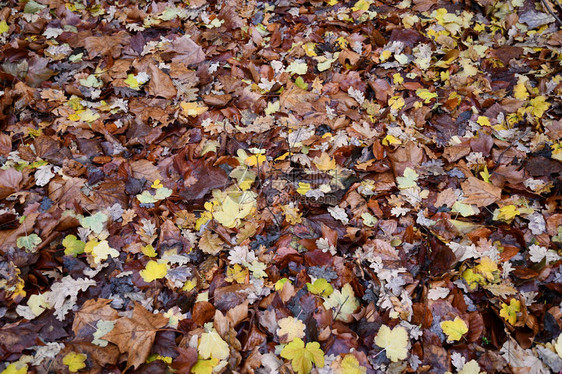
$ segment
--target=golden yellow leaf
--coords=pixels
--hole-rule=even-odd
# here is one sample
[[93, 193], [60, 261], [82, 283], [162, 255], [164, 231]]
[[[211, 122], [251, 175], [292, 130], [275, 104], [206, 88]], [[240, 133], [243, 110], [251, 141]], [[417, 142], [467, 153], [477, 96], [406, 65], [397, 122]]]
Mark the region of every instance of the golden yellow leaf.
[[359, 362], [356, 357], [352, 354], [347, 354], [343, 359], [341, 363], [341, 368], [339, 371], [340, 374], [365, 374], [367, 370], [366, 369], [366, 368], [360, 365]]
[[337, 290], [332, 293], [326, 300], [325, 298], [324, 306], [327, 310], [331, 308], [334, 312], [334, 318], [341, 321], [347, 322], [351, 322], [353, 314], [359, 306], [359, 303], [356, 297], [355, 297], [353, 289], [349, 283], [347, 283], [342, 287], [341, 291]]
[[405, 328], [401, 326], [397, 326], [392, 329], [385, 325], [382, 325], [379, 330], [377, 335], [375, 338], [375, 344], [380, 347], [385, 349], [386, 356], [393, 362], [397, 362], [406, 359], [408, 353], [407, 349], [409, 340], [408, 338], [408, 334]]
[[319, 170], [323, 171], [327, 171], [332, 170], [336, 168], [336, 164], [335, 159], [331, 158], [327, 153], [323, 152], [322, 153], [319, 157], [315, 157], [313, 161]]
[[460, 340], [463, 335], [468, 331], [468, 327], [463, 319], [458, 317], [454, 317], [456, 318], [452, 321], [444, 321], [440, 323], [440, 325], [444, 333], [446, 334], [449, 341], [456, 341]]
[[228, 358], [230, 354], [230, 349], [228, 343], [223, 340], [216, 330], [213, 329], [212, 331], [208, 332], [202, 334], [199, 344], [198, 348], [199, 354], [202, 358], [206, 359], [213, 358], [221, 360], [224, 360]]
[[203, 106], [205, 105], [201, 106], [196, 102], [181, 102], [180, 105], [183, 110], [185, 114], [185, 115], [195, 117], [207, 111], [209, 107]]
[[509, 305], [504, 303], [501, 304], [500, 315], [502, 317], [512, 325], [516, 323], [517, 321], [517, 312], [521, 312], [521, 303], [518, 299], [512, 298]]
[[145, 269], [140, 271], [141, 276], [145, 282], [151, 282], [157, 279], [160, 279], [165, 277], [167, 273], [167, 267], [166, 263], [159, 263], [155, 261], [151, 260], [146, 264]]
[[292, 369], [299, 374], [307, 374], [311, 372], [313, 363], [319, 368], [324, 367], [324, 353], [320, 348], [320, 344], [317, 342], [310, 342], [305, 345], [302, 339], [297, 338], [285, 346], [281, 352], [281, 357], [291, 360]]
[[305, 324], [300, 320], [296, 318], [290, 316], [279, 320], [278, 323], [279, 327], [277, 330], [277, 334], [280, 338], [285, 337], [284, 341], [288, 342], [292, 341], [297, 338], [304, 338], [305, 334]]
[[[508, 205], [506, 206], [505, 206], [494, 212], [494, 219], [496, 220], [500, 220], [509, 223], [517, 216], [521, 213], [520, 212], [515, 205]], [[497, 217], [496, 215], [496, 211], [497, 211]]]
[[68, 366], [68, 370], [71, 372], [76, 372], [86, 367], [85, 360], [86, 362], [87, 357], [86, 355], [81, 353], [71, 352], [64, 356], [63, 360], [63, 364]]

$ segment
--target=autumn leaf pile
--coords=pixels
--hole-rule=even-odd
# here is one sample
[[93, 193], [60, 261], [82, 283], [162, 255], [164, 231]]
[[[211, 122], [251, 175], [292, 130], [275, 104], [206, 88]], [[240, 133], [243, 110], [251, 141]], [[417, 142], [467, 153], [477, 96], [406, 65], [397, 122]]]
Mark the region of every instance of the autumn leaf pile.
[[562, 371], [562, 216], [560, 198], [562, 163], [562, 54], [561, 7], [559, 1], [505, 0], [445, 1], [432, 0], [226, 1], [95, 1], [25, 0], [2, 2], [0, 20], [0, 373], [246, 373], [351, 374], [374, 373], [545, 373]]

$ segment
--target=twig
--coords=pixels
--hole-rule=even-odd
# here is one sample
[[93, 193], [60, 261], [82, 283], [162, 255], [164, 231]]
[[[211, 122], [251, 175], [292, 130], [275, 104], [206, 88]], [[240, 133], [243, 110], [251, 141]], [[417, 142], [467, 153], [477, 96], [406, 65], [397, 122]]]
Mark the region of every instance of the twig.
[[496, 161], [494, 166], [490, 172], [490, 175], [494, 173], [496, 168], [498, 167], [505, 153], [515, 145], [523, 138], [528, 134], [529, 130], [529, 128], [527, 128], [523, 134], [522, 134], [514, 141], [504, 150], [502, 151]]
[[[558, 21], [558, 23], [562, 25], [562, 21], [550, 7], [546, 1], [547, 0], [541, 0], [541, 2], [543, 6], [548, 12], [549, 13]], [[558, 3], [558, 0], [557, 1]]]

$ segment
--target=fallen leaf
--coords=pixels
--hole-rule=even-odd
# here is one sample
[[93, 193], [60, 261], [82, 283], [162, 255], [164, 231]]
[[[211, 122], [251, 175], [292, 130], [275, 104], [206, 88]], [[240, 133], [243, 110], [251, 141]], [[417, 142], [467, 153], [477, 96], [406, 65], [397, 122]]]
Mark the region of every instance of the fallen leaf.
[[121, 353], [127, 353], [127, 359], [128, 367], [133, 366], [135, 369], [146, 361], [148, 357], [154, 341], [157, 331], [168, 323], [168, 319], [160, 314], [152, 314], [145, 308], [139, 304], [135, 304], [131, 318], [126, 317], [122, 317], [116, 320], [114, 328], [107, 334], [102, 337], [104, 339], [117, 345]]
[[376, 345], [384, 349], [387, 357], [393, 362], [397, 362], [406, 359], [408, 352], [407, 348], [409, 343], [408, 334], [405, 328], [401, 326], [397, 326], [392, 329], [383, 324], [380, 328], [374, 341]]
[[324, 353], [320, 348], [320, 344], [317, 342], [310, 342], [306, 344], [299, 338], [297, 338], [285, 346], [281, 352], [281, 357], [290, 360], [293, 370], [300, 374], [308, 374], [311, 372], [313, 363], [316, 367], [320, 368], [324, 367]]
[[464, 321], [464, 320], [458, 317], [454, 317], [456, 318], [452, 321], [444, 321], [440, 323], [440, 325], [444, 333], [446, 334], [449, 341], [457, 341], [461, 339], [464, 334], [468, 332], [468, 327]]

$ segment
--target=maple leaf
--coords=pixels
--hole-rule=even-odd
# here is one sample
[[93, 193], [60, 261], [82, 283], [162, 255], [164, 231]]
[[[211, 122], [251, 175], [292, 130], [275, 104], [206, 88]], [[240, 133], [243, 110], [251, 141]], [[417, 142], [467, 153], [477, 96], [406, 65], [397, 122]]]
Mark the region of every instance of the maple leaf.
[[501, 208], [494, 211], [494, 215], [493, 219], [496, 220], [500, 220], [509, 223], [517, 216], [521, 213], [520, 212], [515, 205], [506, 205]]
[[204, 360], [199, 360], [193, 365], [191, 369], [191, 373], [196, 374], [211, 374], [213, 373], [213, 369], [217, 366], [220, 360], [219, 360], [215, 358], [210, 358], [212, 359]]
[[98, 264], [103, 260], [107, 260], [110, 256], [113, 258], [118, 257], [120, 253], [116, 250], [110, 247], [106, 239], [101, 241], [87, 251], [85, 246], [85, 251], [92, 254], [95, 263]]
[[521, 311], [521, 303], [518, 299], [512, 298], [509, 305], [505, 303], [501, 303], [500, 316], [502, 317], [512, 325], [514, 325], [517, 321], [517, 313]]
[[551, 104], [546, 101], [546, 96], [537, 96], [529, 101], [530, 111], [536, 118], [541, 118], [545, 112], [549, 109], [550, 105]]
[[27, 374], [28, 372], [28, 365], [20, 362], [15, 362], [10, 364], [0, 373], [1, 374]]
[[352, 319], [352, 315], [359, 306], [359, 303], [350, 284], [347, 283], [342, 287], [341, 291], [337, 290], [335, 291], [325, 299], [324, 306], [327, 309], [333, 308], [336, 319], [346, 322], [350, 322]]
[[230, 349], [228, 343], [223, 340], [216, 330], [213, 329], [209, 332], [203, 333], [199, 342], [198, 349], [199, 355], [204, 359], [214, 358], [220, 360], [225, 360], [229, 357], [230, 353]]
[[319, 170], [323, 171], [327, 171], [332, 170], [336, 168], [336, 164], [335, 159], [331, 158], [327, 153], [323, 152], [322, 152], [320, 156], [313, 159], [314, 164], [316, 165]]
[[84, 250], [86, 243], [80, 240], [74, 235], [68, 235], [63, 239], [62, 244], [65, 248], [65, 252], [64, 250], [65, 255], [71, 255], [75, 257], [79, 254], [84, 253]]
[[305, 345], [302, 339], [297, 338], [285, 346], [281, 352], [281, 357], [290, 360], [293, 370], [300, 374], [307, 374], [311, 372], [313, 363], [316, 367], [320, 368], [324, 367], [324, 352], [322, 351], [318, 342], [310, 342]]
[[9, 27], [5, 20], [1, 20], [3, 21], [0, 21], [0, 35], [8, 31], [9, 29]]
[[449, 341], [456, 341], [460, 340], [463, 335], [468, 331], [468, 327], [464, 321], [464, 320], [458, 317], [454, 317], [456, 318], [452, 321], [444, 321], [440, 323], [440, 325], [444, 333], [446, 334]]
[[109, 333], [104, 335], [102, 338], [117, 345], [121, 353], [127, 353], [127, 357], [128, 367], [133, 366], [135, 369], [146, 361], [148, 357], [154, 341], [157, 331], [168, 323], [168, 319], [160, 314], [152, 314], [145, 308], [139, 304], [135, 304], [131, 318], [126, 317], [122, 317], [116, 320], [114, 328]]
[[359, 362], [356, 357], [352, 354], [347, 354], [343, 359], [341, 363], [341, 368], [339, 371], [340, 374], [365, 374], [367, 371], [367, 369], [359, 364]]
[[204, 106], [205, 105], [201, 106], [196, 102], [181, 102], [180, 105], [185, 115], [189, 116], [196, 117], [202, 114], [208, 110], [208, 107]]
[[242, 284], [246, 281], [246, 277], [247, 277], [249, 273], [247, 269], [244, 268], [238, 264], [234, 264], [234, 266], [230, 267], [228, 267], [227, 272], [225, 279], [226, 281], [230, 282], [234, 282]]
[[219, 210], [213, 212], [213, 218], [222, 225], [226, 227], [231, 228], [238, 226], [241, 222], [241, 220], [250, 214], [254, 206], [253, 203], [240, 204], [228, 195], [222, 203]]
[[68, 370], [71, 372], [76, 372], [86, 367], [86, 363], [85, 362], [87, 358], [87, 356], [86, 355], [81, 353], [71, 352], [64, 356], [63, 360], [63, 364], [68, 366]]
[[474, 360], [471, 360], [463, 365], [462, 369], [457, 373], [460, 374], [479, 374], [483, 373], [484, 374], [486, 372], [481, 372], [480, 369], [478, 362]]
[[118, 319], [118, 312], [110, 307], [111, 300], [99, 298], [95, 300], [87, 300], [75, 314], [72, 326], [73, 331], [77, 336], [80, 330], [86, 327], [90, 327], [96, 325], [98, 321], [102, 320], [107, 321], [112, 321]]
[[385, 349], [386, 355], [392, 362], [397, 362], [406, 358], [408, 354], [407, 347], [409, 342], [407, 330], [401, 326], [396, 326], [391, 330], [387, 325], [382, 325], [379, 330], [375, 339], [375, 344], [380, 347]]
[[18, 248], [24, 248], [29, 251], [33, 251], [42, 241], [42, 240], [38, 235], [33, 233], [33, 234], [22, 236], [18, 238], [16, 243]]
[[93, 215], [86, 217], [80, 219], [80, 223], [83, 227], [91, 229], [94, 233], [99, 234], [103, 230], [108, 219], [108, 216], [101, 212], [98, 212]]
[[529, 98], [529, 94], [523, 82], [519, 81], [514, 87], [514, 97], [519, 100], [526, 100]]
[[408, 167], [404, 169], [404, 172], [402, 177], [397, 177], [396, 179], [398, 183], [398, 188], [402, 189], [406, 189], [414, 187], [418, 186], [417, 185], [416, 181], [418, 180], [418, 174], [412, 169]]
[[307, 283], [307, 287], [308, 291], [314, 294], [322, 296], [330, 296], [333, 292], [334, 291], [333, 287], [327, 280], [323, 278], [320, 278], [315, 280], [313, 284]]
[[493, 273], [498, 271], [498, 268], [496, 263], [488, 257], [486, 256], [480, 259], [480, 264], [475, 267], [475, 271], [476, 270], [485, 277], [488, 281], [492, 281], [495, 277]]
[[141, 270], [140, 273], [141, 276], [145, 282], [149, 283], [157, 279], [160, 279], [165, 277], [167, 273], [167, 263], [159, 263], [155, 261], [150, 260], [146, 265], [144, 270]]
[[305, 326], [303, 322], [296, 318], [292, 317], [286, 317], [278, 321], [279, 329], [277, 329], [277, 336], [281, 337], [285, 336], [284, 341], [288, 342], [292, 341], [297, 338], [304, 338], [305, 334], [304, 329], [305, 331]]

